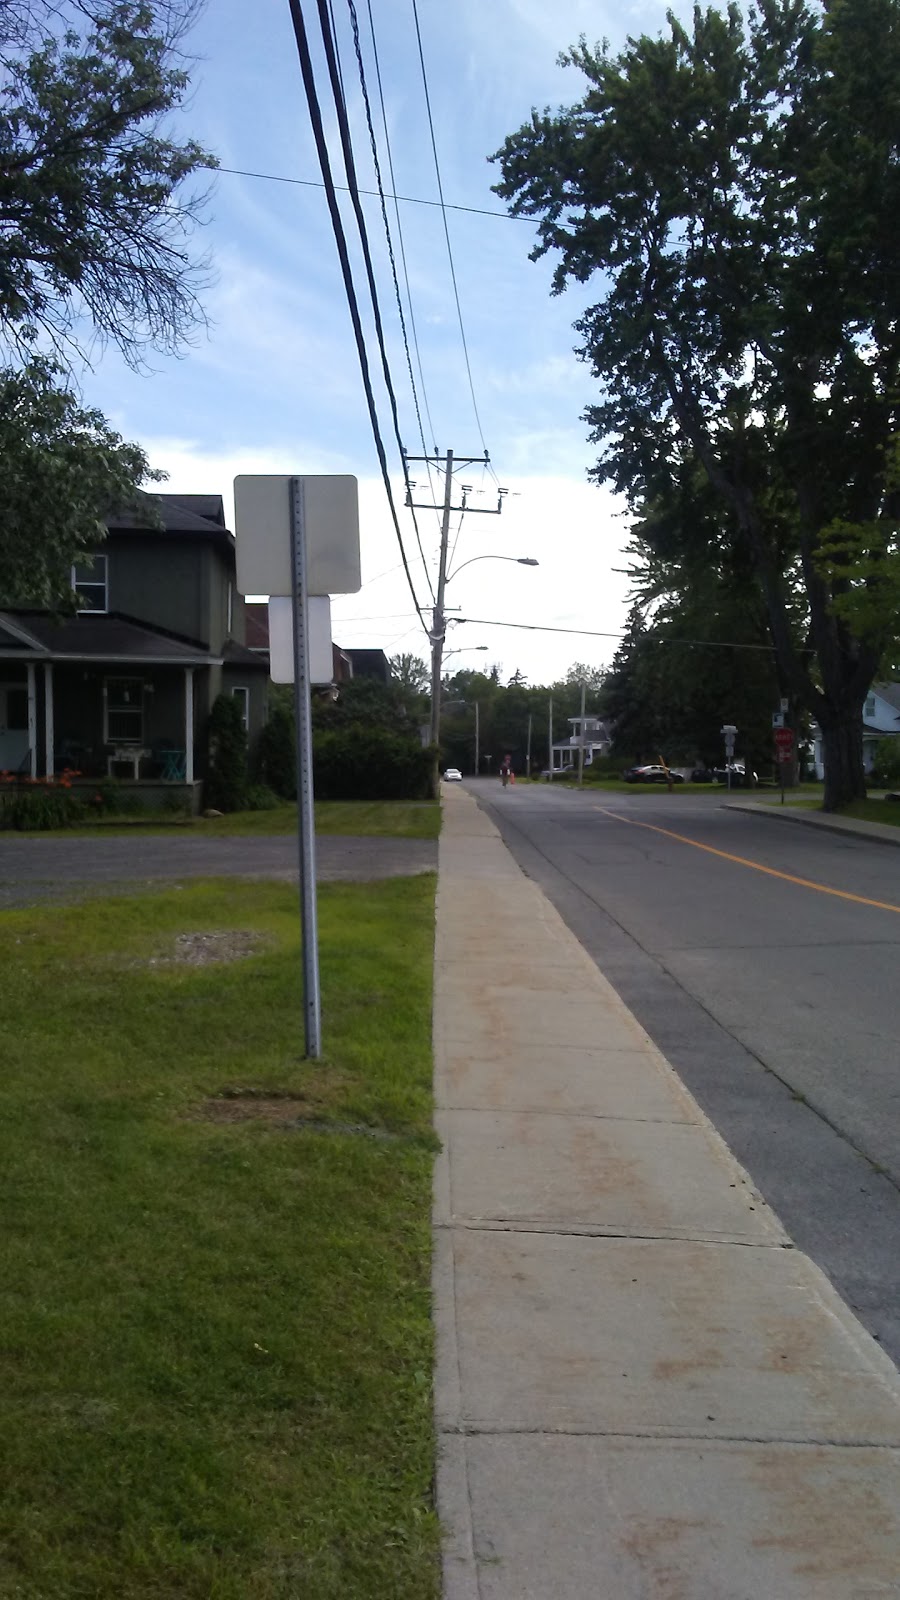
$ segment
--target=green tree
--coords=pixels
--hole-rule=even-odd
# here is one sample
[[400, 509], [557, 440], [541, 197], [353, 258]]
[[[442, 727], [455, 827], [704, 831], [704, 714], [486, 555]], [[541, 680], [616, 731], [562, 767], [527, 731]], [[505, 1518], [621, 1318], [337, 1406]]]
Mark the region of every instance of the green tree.
[[8, 604], [18, 602], [50, 607], [70, 593], [71, 562], [88, 555], [105, 535], [102, 515], [112, 506], [127, 506], [135, 501], [140, 481], [154, 477], [139, 446], [126, 443], [111, 429], [99, 412], [82, 408], [72, 393], [59, 385], [57, 371], [50, 362], [37, 357], [20, 370], [0, 369], [0, 460], [0, 596]]
[[402, 653], [390, 658], [389, 662], [393, 679], [404, 690], [420, 695], [428, 690], [430, 683], [430, 668], [423, 659], [410, 653]]
[[5, 484], [0, 492], [0, 595], [44, 605], [67, 598], [69, 564], [104, 536], [103, 519], [113, 505], [129, 504], [148, 475], [143, 452], [121, 440], [96, 411], [85, 408], [66, 386], [66, 362], [83, 340], [113, 341], [136, 366], [146, 345], [175, 351], [202, 317], [198, 297], [207, 268], [190, 256], [189, 237], [202, 211], [203, 195], [184, 186], [194, 173], [215, 163], [194, 141], [175, 141], [165, 133], [165, 119], [182, 105], [190, 85], [184, 68], [183, 35], [195, 10], [191, 0], [89, 0], [3, 0], [0, 4], [0, 336], [9, 356], [0, 373], [0, 403]]
[[583, 682], [588, 690], [595, 691], [602, 689], [607, 671], [605, 666], [596, 667], [580, 662], [576, 662], [567, 670], [564, 681], [566, 685], [580, 687]]
[[[900, 160], [900, 7], [897, 0], [834, 0], [821, 10], [792, 0], [768, 0], [744, 22], [737, 6], [694, 12], [691, 30], [670, 16], [668, 36], [631, 40], [619, 55], [581, 43], [562, 58], [589, 80], [586, 96], [568, 111], [536, 113], [500, 150], [501, 192], [516, 214], [541, 218], [536, 255], [559, 251], [554, 288], [596, 279], [602, 297], [579, 318], [580, 351], [602, 386], [600, 401], [585, 413], [602, 454], [592, 474], [625, 492], [636, 510], [673, 456], [693, 454], [726, 510], [732, 550], [747, 559], [764, 600], [781, 679], [821, 725], [826, 755], [826, 809], [864, 794], [861, 706], [887, 642], [881, 623], [860, 633], [840, 603], [849, 579], [821, 564], [823, 542], [837, 523], [872, 528], [886, 545], [897, 529], [889, 481], [891, 441], [898, 430], [900, 335]], [[799, 597], [813, 656], [799, 644], [792, 616]]]
[[248, 787], [248, 763], [247, 736], [243, 723], [240, 706], [235, 696], [221, 692], [213, 703], [209, 718], [210, 760], [204, 795], [207, 806], [226, 812], [240, 810], [246, 802]]

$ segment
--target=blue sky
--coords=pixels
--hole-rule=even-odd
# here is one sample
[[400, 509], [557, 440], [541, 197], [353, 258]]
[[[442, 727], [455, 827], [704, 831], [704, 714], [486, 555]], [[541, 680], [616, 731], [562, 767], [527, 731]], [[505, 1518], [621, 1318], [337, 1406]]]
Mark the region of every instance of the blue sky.
[[[322, 191], [221, 173], [216, 176], [201, 246], [210, 252], [215, 277], [206, 299], [211, 326], [179, 360], [150, 356], [150, 371], [136, 376], [109, 350], [83, 380], [84, 393], [170, 473], [170, 489], [229, 493], [238, 471], [353, 472], [361, 482], [363, 590], [334, 601], [334, 633], [339, 642], [426, 654], [426, 639], [415, 619], [380, 481], [330, 224]], [[451, 212], [449, 224], [479, 414], [496, 473], [510, 492], [502, 517], [468, 516], [459, 535], [455, 565], [484, 553], [535, 556], [538, 570], [481, 560], [448, 586], [447, 601], [470, 616], [613, 631], [623, 626], [625, 580], [615, 572], [627, 526], [610, 496], [585, 483], [593, 456], [579, 415], [592, 396], [590, 373], [573, 355], [573, 324], [588, 291], [549, 297], [550, 262], [529, 263], [533, 229], [528, 222]], [[627, 32], [657, 31], [664, 21], [663, 6], [615, 7], [568, 0], [458, 0], [452, 5], [420, 0], [420, 17], [445, 200], [500, 211], [487, 156], [539, 106], [578, 99], [583, 80], [556, 65], [557, 52], [584, 34], [620, 45]], [[215, 152], [223, 166], [316, 180], [318, 173], [287, 0], [213, 0], [189, 40], [197, 59], [185, 127]], [[435, 445], [474, 455], [481, 449], [464, 363], [439, 209], [401, 204], [401, 218]], [[398, 193], [434, 199], [437, 194], [410, 0], [372, 0]], [[459, 666], [499, 661], [506, 676], [519, 666], [533, 683], [559, 676], [575, 659], [609, 661], [616, 642], [467, 625], [454, 628], [450, 648], [488, 644], [488, 652], [457, 657]], [[419, 448], [377, 199], [365, 202], [404, 442], [416, 454]], [[345, 0], [334, 0], [361, 185], [374, 187]], [[419, 513], [426, 551], [432, 563], [437, 551], [436, 518]], [[323, 68], [319, 88], [336, 169], [337, 145]], [[388, 448], [396, 496], [403, 502], [397, 451]], [[379, 412], [387, 443], [390, 411], [379, 387]], [[429, 598], [420, 562], [413, 569], [420, 600]], [[407, 547], [416, 550], [408, 512], [400, 513]], [[364, 48], [368, 40], [367, 4], [358, 0]], [[376, 95], [374, 71], [367, 51], [370, 94]]]

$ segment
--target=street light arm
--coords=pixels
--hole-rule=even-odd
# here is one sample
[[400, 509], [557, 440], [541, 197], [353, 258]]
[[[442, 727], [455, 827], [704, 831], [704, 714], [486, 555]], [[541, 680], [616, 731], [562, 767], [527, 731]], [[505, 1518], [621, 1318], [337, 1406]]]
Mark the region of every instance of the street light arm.
[[490, 554], [486, 554], [471, 558], [459, 565], [453, 573], [448, 573], [445, 580], [447, 584], [454, 578], [466, 567], [474, 562], [488, 559], [493, 560], [502, 560], [533, 567], [540, 565], [536, 558], [519, 558]]

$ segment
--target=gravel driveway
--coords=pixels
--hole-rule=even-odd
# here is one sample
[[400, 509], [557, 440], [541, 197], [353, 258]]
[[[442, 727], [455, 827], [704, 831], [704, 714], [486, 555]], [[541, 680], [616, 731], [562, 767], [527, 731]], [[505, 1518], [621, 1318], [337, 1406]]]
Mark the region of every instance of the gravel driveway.
[[[138, 885], [195, 877], [238, 876], [292, 881], [297, 879], [297, 842], [294, 836], [206, 839], [176, 836], [48, 838], [0, 834], [0, 909], [106, 893], [128, 892]], [[326, 835], [317, 839], [317, 874], [319, 881], [361, 881], [437, 870], [437, 840]]]

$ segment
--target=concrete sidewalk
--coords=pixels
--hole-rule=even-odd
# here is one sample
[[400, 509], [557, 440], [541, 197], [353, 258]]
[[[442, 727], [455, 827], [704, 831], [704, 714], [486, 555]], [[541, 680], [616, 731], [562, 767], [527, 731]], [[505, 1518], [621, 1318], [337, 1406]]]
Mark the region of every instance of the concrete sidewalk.
[[440, 1155], [435, 1182], [436, 1417], [439, 1438], [438, 1503], [445, 1529], [444, 1600], [847, 1600], [900, 1595], [900, 1376], [810, 1260], [796, 1250], [679, 1080], [540, 891], [517, 867], [492, 824], [463, 789], [445, 792], [437, 907], [434, 1026]]

